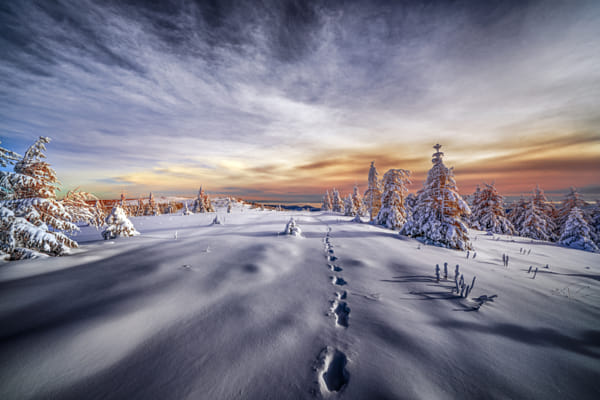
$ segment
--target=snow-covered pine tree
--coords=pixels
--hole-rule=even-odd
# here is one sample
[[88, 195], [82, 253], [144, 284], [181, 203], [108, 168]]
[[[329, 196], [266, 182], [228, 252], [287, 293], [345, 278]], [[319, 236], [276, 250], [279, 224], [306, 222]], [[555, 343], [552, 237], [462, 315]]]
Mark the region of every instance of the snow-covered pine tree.
[[204, 199], [205, 195], [202, 186], [200, 186], [197, 197], [194, 201], [192, 209], [193, 213], [203, 213], [207, 212]]
[[508, 220], [512, 223], [515, 235], [520, 235], [521, 229], [522, 231], [525, 209], [526, 211], [528, 200], [521, 194], [520, 200], [516, 201], [511, 204], [509, 213], [507, 214]]
[[332, 209], [332, 200], [329, 191], [327, 190], [325, 195], [323, 197], [323, 203], [321, 209], [323, 211], [331, 211]]
[[[59, 183], [55, 172], [45, 160], [45, 144], [49, 143], [50, 139], [45, 137], [40, 137], [15, 164], [13, 172], [7, 171], [0, 171], [0, 207], [3, 215], [1, 240], [0, 244], [4, 258], [15, 259], [33, 258], [45, 255], [59, 256], [65, 253], [69, 248], [77, 247], [77, 243], [62, 232], [77, 232], [78, 228], [73, 222], [73, 218], [62, 202], [56, 199], [56, 193]], [[12, 164], [15, 160], [15, 154], [4, 149], [0, 154], [3, 164]]]
[[193, 212], [189, 210], [187, 201], [186, 201], [182, 204], [184, 205], [183, 210], [183, 215], [192, 215], [193, 213]]
[[479, 204], [481, 200], [481, 189], [480, 185], [477, 185], [475, 192], [467, 198], [467, 202], [471, 210], [471, 214], [468, 219], [469, 225], [470, 227], [476, 229], [480, 229], [474, 227], [479, 224], [477, 224], [477, 220], [475, 216], [475, 211], [479, 208]]
[[148, 199], [148, 203], [144, 214], [147, 215], [153, 216], [157, 216], [161, 214], [158, 206], [154, 199], [152, 192], [150, 192]]
[[478, 186], [476, 191], [473, 195], [473, 200], [471, 210], [471, 227], [474, 229], [482, 230], [494, 233], [512, 235], [514, 232], [514, 228], [511, 222], [506, 218], [503, 203], [503, 197], [498, 193], [494, 183], [490, 184], [484, 183], [483, 190]]
[[364, 194], [364, 204], [369, 217], [369, 221], [373, 221], [377, 215], [381, 206], [381, 193], [380, 184], [378, 178], [378, 174], [373, 162], [372, 160], [368, 176], [368, 187]]
[[556, 241], [558, 237], [556, 234], [557, 230], [557, 226], [555, 222], [557, 215], [556, 209], [552, 203], [548, 201], [543, 190], [537, 184], [533, 196], [533, 200], [537, 208], [541, 212], [540, 216], [545, 220], [547, 228], [548, 238], [544, 240]]
[[598, 246], [593, 241], [591, 237], [591, 230], [588, 224], [584, 218], [583, 213], [578, 207], [574, 207], [570, 212], [564, 226], [559, 240], [559, 244], [569, 247], [589, 251], [599, 251]]
[[[105, 215], [104, 211], [99, 207], [97, 207], [98, 203], [96, 196], [89, 193], [80, 191], [76, 189], [67, 192], [67, 193], [63, 198], [61, 202], [71, 217], [71, 221], [88, 223], [97, 228], [102, 226]], [[96, 200], [95, 206], [90, 205], [90, 201]]]
[[358, 187], [355, 183], [353, 190], [352, 199], [354, 207], [357, 213], [361, 216], [366, 216], [366, 212], [365, 207], [362, 196], [361, 195]]
[[118, 205], [113, 207], [111, 213], [107, 216], [105, 222], [107, 227], [103, 230], [102, 235], [105, 240], [113, 239], [119, 236], [127, 237], [139, 235], [132, 223], [127, 217], [123, 209]]
[[526, 203], [522, 218], [521, 228], [520, 232], [521, 236], [539, 240], [543, 240], [547, 241], [551, 239], [552, 231], [548, 226], [548, 222], [544, 211], [538, 207], [534, 197], [532, 197], [530, 201]]
[[4, 148], [0, 146], [0, 167], [7, 167], [8, 165], [12, 165], [20, 159], [20, 156], [16, 153], [10, 150]]
[[347, 194], [349, 195], [344, 199], [344, 215], [347, 216], [354, 216], [358, 213], [354, 205], [353, 199], [351, 194]]
[[440, 150], [441, 145], [437, 144], [433, 148], [437, 151], [433, 154], [432, 165], [422, 189], [417, 193], [417, 201], [412, 215], [404, 226], [401, 233], [413, 236], [428, 244], [444, 247], [464, 250], [472, 249], [466, 225], [461, 219], [461, 215], [470, 213], [469, 207], [458, 192], [452, 168], [447, 168], [442, 161], [443, 154]]
[[208, 194], [205, 193], [203, 197], [204, 207], [204, 208], [206, 211], [207, 212], [215, 212], [215, 210], [211, 201], [208, 195]]
[[332, 211], [335, 212], [343, 213], [344, 211], [344, 203], [340, 194], [337, 189], [334, 188], [333, 190], [332, 207]]
[[593, 239], [596, 244], [600, 246], [600, 201], [597, 200], [592, 210], [591, 215], [591, 219], [590, 226], [592, 230], [593, 235]]
[[587, 203], [583, 200], [575, 187], [571, 187], [569, 192], [564, 198], [558, 211], [558, 217], [556, 223], [560, 235], [562, 235], [563, 230], [571, 212], [574, 208], [578, 208], [581, 212], [588, 225], [591, 221], [591, 216], [587, 212]]
[[384, 225], [391, 229], [401, 229], [406, 222], [407, 215], [406, 210], [404, 205], [404, 201], [408, 193], [407, 185], [410, 184], [410, 171], [402, 169], [390, 169], [384, 175], [382, 183], [383, 189], [383, 193], [381, 199], [381, 207], [375, 219], [375, 224]]

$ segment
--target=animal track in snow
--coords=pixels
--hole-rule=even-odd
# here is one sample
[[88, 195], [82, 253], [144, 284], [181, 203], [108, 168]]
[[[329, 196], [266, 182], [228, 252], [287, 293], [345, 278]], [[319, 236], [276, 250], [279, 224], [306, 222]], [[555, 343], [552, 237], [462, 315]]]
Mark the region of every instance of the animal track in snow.
[[346, 355], [342, 352], [328, 346], [322, 350], [319, 356], [320, 368], [318, 369], [319, 373], [318, 379], [322, 395], [323, 394], [342, 391], [349, 382], [349, 374], [346, 369], [347, 359]]
[[338, 300], [334, 300], [332, 303], [331, 311], [334, 315], [336, 320], [336, 325], [341, 326], [347, 328], [349, 325], [349, 319], [350, 309], [346, 302], [339, 302]]
[[347, 283], [344, 279], [340, 277], [332, 276], [332, 283], [335, 285], [342, 286], [347, 284]]
[[340, 292], [336, 292], [336, 298], [340, 300], [342, 300], [347, 298], [347, 293], [346, 291], [342, 291]]
[[335, 256], [331, 255], [329, 256], [328, 257], [328, 261], [333, 262], [335, 262], [338, 258]]

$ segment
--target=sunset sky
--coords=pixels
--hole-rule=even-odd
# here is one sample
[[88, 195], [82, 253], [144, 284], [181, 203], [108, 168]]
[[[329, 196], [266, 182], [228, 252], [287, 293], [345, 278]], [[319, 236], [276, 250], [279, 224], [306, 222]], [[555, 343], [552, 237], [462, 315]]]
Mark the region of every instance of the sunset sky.
[[132, 197], [149, 193], [192, 195], [201, 183], [211, 193], [228, 193], [246, 198], [318, 202], [325, 189], [334, 186], [348, 192], [356, 182], [364, 192], [370, 162], [374, 160], [381, 177], [388, 168], [404, 168], [413, 171], [412, 191], [418, 190], [431, 164], [432, 144], [442, 143], [447, 166], [454, 166], [461, 193], [471, 193], [477, 183], [495, 181], [501, 193], [511, 196], [530, 191], [538, 183], [551, 195], [561, 196], [573, 184], [590, 200], [600, 199], [600, 1], [429, 1], [399, 2], [365, 1], [161, 2], [150, 7], [146, 1], [4, 1], [0, 6], [0, 136], [3, 146], [22, 154], [39, 134], [53, 138], [46, 153], [66, 189], [78, 187], [109, 199], [123, 192]]

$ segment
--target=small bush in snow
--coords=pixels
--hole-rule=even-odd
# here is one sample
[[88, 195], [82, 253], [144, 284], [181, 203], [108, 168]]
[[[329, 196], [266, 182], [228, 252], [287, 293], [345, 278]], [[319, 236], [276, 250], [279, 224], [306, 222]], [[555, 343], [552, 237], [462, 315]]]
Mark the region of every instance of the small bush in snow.
[[287, 235], [297, 236], [301, 236], [301, 229], [298, 227], [296, 222], [294, 218], [292, 216], [286, 225], [285, 230], [283, 233]]
[[140, 235], [137, 231], [130, 220], [128, 219], [123, 210], [120, 206], [115, 206], [107, 217], [105, 221], [107, 226], [102, 233], [103, 238], [106, 240], [115, 238], [119, 236], [129, 237], [131, 236]]

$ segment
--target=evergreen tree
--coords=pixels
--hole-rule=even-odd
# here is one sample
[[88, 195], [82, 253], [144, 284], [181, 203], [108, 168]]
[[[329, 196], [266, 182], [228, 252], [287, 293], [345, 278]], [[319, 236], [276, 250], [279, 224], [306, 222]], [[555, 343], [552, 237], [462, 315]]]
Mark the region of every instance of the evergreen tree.
[[150, 192], [148, 199], [148, 203], [144, 214], [147, 215], [153, 216], [157, 216], [161, 214], [159, 207], [155, 201], [152, 192]]
[[364, 194], [364, 202], [370, 221], [373, 221], [379, 212], [381, 205], [381, 192], [379, 180], [377, 171], [374, 165], [374, 161], [372, 160], [368, 176], [368, 188]]
[[465, 250], [472, 248], [468, 235], [467, 227], [461, 219], [461, 215], [470, 213], [469, 207], [458, 192], [452, 168], [447, 168], [442, 161], [443, 153], [439, 151], [442, 145], [436, 144], [433, 148], [437, 151], [433, 154], [432, 165], [422, 189], [417, 194], [417, 201], [412, 215], [404, 226], [402, 232], [417, 238], [428, 244], [444, 247]]
[[332, 209], [332, 200], [328, 190], [327, 189], [326, 193], [323, 198], [323, 203], [321, 209], [323, 211], [331, 211]]
[[511, 222], [506, 218], [503, 205], [503, 197], [497, 191], [494, 184], [490, 184], [484, 183], [483, 191], [478, 185], [476, 192], [473, 195], [473, 200], [471, 210], [471, 227], [475, 229], [501, 234], [507, 234], [512, 235], [514, 232], [514, 228]]
[[344, 203], [338, 191], [334, 187], [333, 192], [332, 207], [332, 211], [335, 212], [343, 213], [344, 211]]
[[571, 187], [569, 193], [565, 197], [561, 204], [560, 208], [558, 211], [557, 226], [561, 235], [571, 212], [574, 208], [578, 208], [581, 212], [588, 225], [591, 221], [591, 215], [588, 215], [586, 212], [587, 203], [582, 199], [580, 194], [577, 191], [575, 187]]
[[537, 204], [533, 196], [530, 201], [526, 203], [525, 209], [523, 215], [520, 232], [521, 236], [539, 240], [549, 241], [552, 235], [552, 230], [549, 228], [547, 219], [543, 209], [540, 209]]
[[597, 245], [600, 245], [600, 201], [597, 200], [591, 213], [590, 222], [590, 226], [592, 230], [592, 238]]
[[358, 187], [355, 183], [353, 190], [352, 199], [354, 208], [359, 215], [361, 216], [365, 216], [366, 214], [365, 206], [361, 195]]
[[182, 204], [184, 204], [183, 213], [183, 215], [192, 215], [193, 213], [193, 212], [189, 210], [187, 201], [186, 201]]
[[344, 200], [344, 215], [349, 216], [353, 216], [357, 215], [357, 211], [354, 204], [352, 195], [348, 194], [348, 195]]
[[528, 202], [522, 194], [520, 199], [512, 204], [510, 211], [508, 214], [508, 218], [512, 225], [514, 230], [514, 234], [520, 235], [523, 227], [524, 215], [527, 208], [527, 204]]
[[543, 190], [537, 185], [534, 191], [533, 200], [537, 208], [540, 212], [540, 217], [544, 219], [546, 227], [546, 231], [548, 235], [548, 239], [543, 239], [546, 240], [555, 241], [557, 238], [556, 232], [557, 230], [557, 226], [555, 220], [557, 217], [557, 213], [556, 209], [552, 203], [548, 201]]
[[106, 227], [102, 233], [102, 235], [105, 240], [109, 239], [113, 239], [119, 236], [127, 237], [132, 236], [139, 235], [132, 223], [127, 217], [123, 209], [119, 206], [114, 206], [110, 214], [105, 219]]
[[383, 187], [383, 192], [381, 200], [381, 208], [375, 219], [375, 224], [384, 225], [391, 229], [400, 229], [405, 224], [407, 215], [406, 210], [404, 205], [404, 201], [408, 193], [407, 185], [410, 184], [409, 175], [410, 177], [410, 171], [402, 169], [390, 169], [384, 175], [382, 183]]
[[33, 258], [46, 255], [57, 256], [66, 253], [68, 248], [77, 247], [77, 243], [62, 232], [74, 232], [79, 230], [74, 222], [86, 222], [93, 223], [93, 207], [80, 199], [89, 197], [87, 193], [73, 191], [61, 202], [56, 197], [60, 182], [50, 164], [45, 161], [45, 145], [51, 140], [45, 137], [40, 137], [27, 151], [22, 158], [13, 152], [0, 147], [0, 164], [4, 166], [14, 165], [13, 171], [0, 171], [0, 254], [5, 259], [18, 259]]
[[206, 208], [205, 195], [202, 186], [201, 186], [198, 193], [197, 197], [195, 200], [193, 204], [193, 213], [204, 213], [209, 211]]
[[591, 230], [588, 224], [584, 218], [583, 213], [578, 207], [574, 207], [570, 212], [564, 226], [559, 242], [560, 245], [588, 251], [598, 251], [598, 248], [591, 238]]

